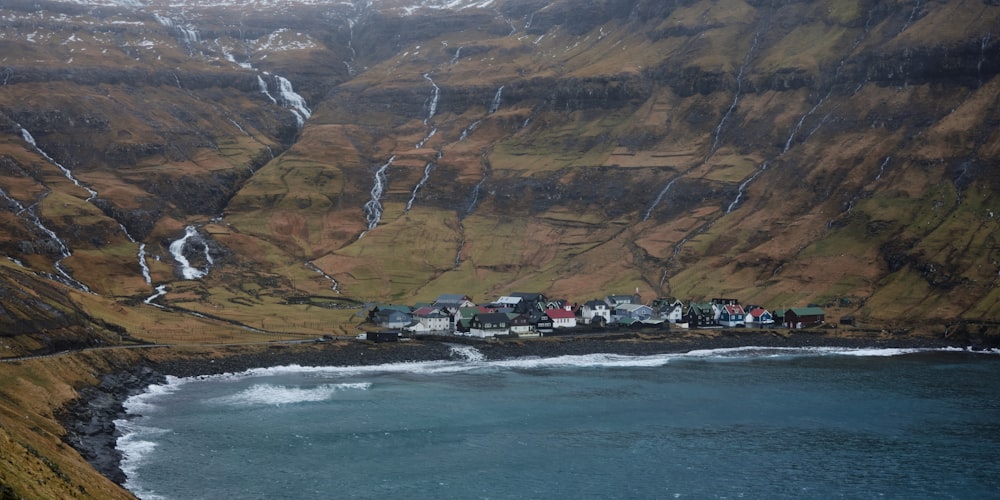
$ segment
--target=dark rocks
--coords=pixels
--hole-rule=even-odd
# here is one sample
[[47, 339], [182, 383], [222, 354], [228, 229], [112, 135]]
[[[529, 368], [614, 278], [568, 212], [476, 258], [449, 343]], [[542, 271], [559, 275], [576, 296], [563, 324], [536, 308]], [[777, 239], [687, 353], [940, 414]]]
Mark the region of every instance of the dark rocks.
[[139, 366], [130, 371], [103, 375], [99, 386], [82, 388], [79, 392], [79, 398], [72, 404], [66, 407], [59, 419], [67, 431], [64, 440], [80, 452], [97, 471], [119, 484], [123, 484], [126, 478], [119, 466], [122, 456], [116, 447], [119, 434], [115, 426], [114, 421], [125, 416], [123, 403], [128, 397], [139, 393], [149, 385], [165, 382], [165, 377], [145, 366]]

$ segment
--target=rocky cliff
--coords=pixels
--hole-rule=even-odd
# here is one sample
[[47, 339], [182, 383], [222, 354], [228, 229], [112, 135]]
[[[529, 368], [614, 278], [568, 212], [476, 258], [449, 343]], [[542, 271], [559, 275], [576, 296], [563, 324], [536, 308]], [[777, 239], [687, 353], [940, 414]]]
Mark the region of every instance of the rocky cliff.
[[1000, 214], [997, 136], [1000, 8], [988, 2], [746, 1], [557, 0], [313, 2], [305, 1], [159, 2], [14, 1], [0, 8], [0, 185], [4, 200], [0, 246], [11, 261], [0, 268], [65, 288], [66, 299], [50, 294], [51, 303], [79, 310], [80, 294], [103, 311], [100, 324], [76, 315], [74, 325], [118, 325], [127, 332], [154, 327], [134, 320], [158, 305], [264, 329], [323, 330], [327, 313], [288, 304], [291, 297], [415, 302], [458, 291], [482, 300], [513, 290], [535, 290], [577, 301], [638, 288], [644, 297], [676, 296], [685, 300], [726, 295], [776, 308], [818, 303], [875, 322], [992, 320], [1000, 313]]

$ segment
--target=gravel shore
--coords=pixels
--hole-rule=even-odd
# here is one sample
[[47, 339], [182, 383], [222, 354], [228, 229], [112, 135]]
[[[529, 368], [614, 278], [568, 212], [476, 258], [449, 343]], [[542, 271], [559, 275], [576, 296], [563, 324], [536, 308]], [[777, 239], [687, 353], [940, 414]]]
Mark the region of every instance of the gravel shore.
[[783, 331], [737, 330], [652, 333], [623, 333], [603, 335], [582, 335], [510, 340], [433, 339], [377, 344], [361, 341], [336, 341], [289, 345], [281, 344], [250, 348], [163, 351], [146, 357], [144, 361], [126, 372], [105, 374], [98, 386], [81, 389], [78, 400], [65, 408], [60, 419], [67, 431], [65, 441], [76, 449], [100, 472], [121, 485], [126, 479], [119, 466], [122, 456], [115, 446], [118, 435], [114, 421], [126, 417], [122, 403], [129, 397], [143, 392], [149, 385], [163, 383], [167, 376], [187, 377], [240, 372], [255, 368], [289, 365], [314, 366], [359, 366], [406, 362], [457, 359], [460, 355], [451, 348], [455, 344], [471, 344], [488, 360], [601, 353], [631, 355], [647, 355], [750, 346], [771, 347], [920, 348], [966, 347], [953, 341], [931, 336], [883, 335], [851, 335], [834, 330], [803, 333]]

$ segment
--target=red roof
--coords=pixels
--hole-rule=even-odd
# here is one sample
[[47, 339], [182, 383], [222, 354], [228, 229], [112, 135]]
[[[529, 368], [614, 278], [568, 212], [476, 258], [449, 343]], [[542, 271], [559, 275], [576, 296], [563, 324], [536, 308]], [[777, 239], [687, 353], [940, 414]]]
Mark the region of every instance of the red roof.
[[569, 311], [562, 309], [546, 309], [545, 312], [547, 316], [554, 320], [557, 319], [567, 319], [574, 318], [575, 314], [571, 311]]
[[727, 305], [725, 306], [725, 310], [730, 314], [744, 314], [744, 310], [743, 310], [742, 306], [738, 305]]
[[749, 315], [754, 317], [757, 318], [761, 317], [763, 314], [767, 313], [766, 309], [760, 308], [755, 308], [749, 312]]

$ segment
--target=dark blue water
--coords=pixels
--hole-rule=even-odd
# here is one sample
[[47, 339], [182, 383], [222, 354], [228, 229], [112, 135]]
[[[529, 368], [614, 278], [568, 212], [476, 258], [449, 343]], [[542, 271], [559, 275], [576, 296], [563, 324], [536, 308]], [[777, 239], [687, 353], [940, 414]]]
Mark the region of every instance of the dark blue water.
[[127, 456], [128, 487], [142, 498], [926, 498], [1000, 498], [1000, 355], [926, 352], [744, 349], [646, 357], [600, 355], [496, 362], [462, 360], [365, 368], [280, 368], [199, 380], [177, 380], [130, 401], [131, 412], [143, 415], [120, 423], [130, 433], [118, 443]]

